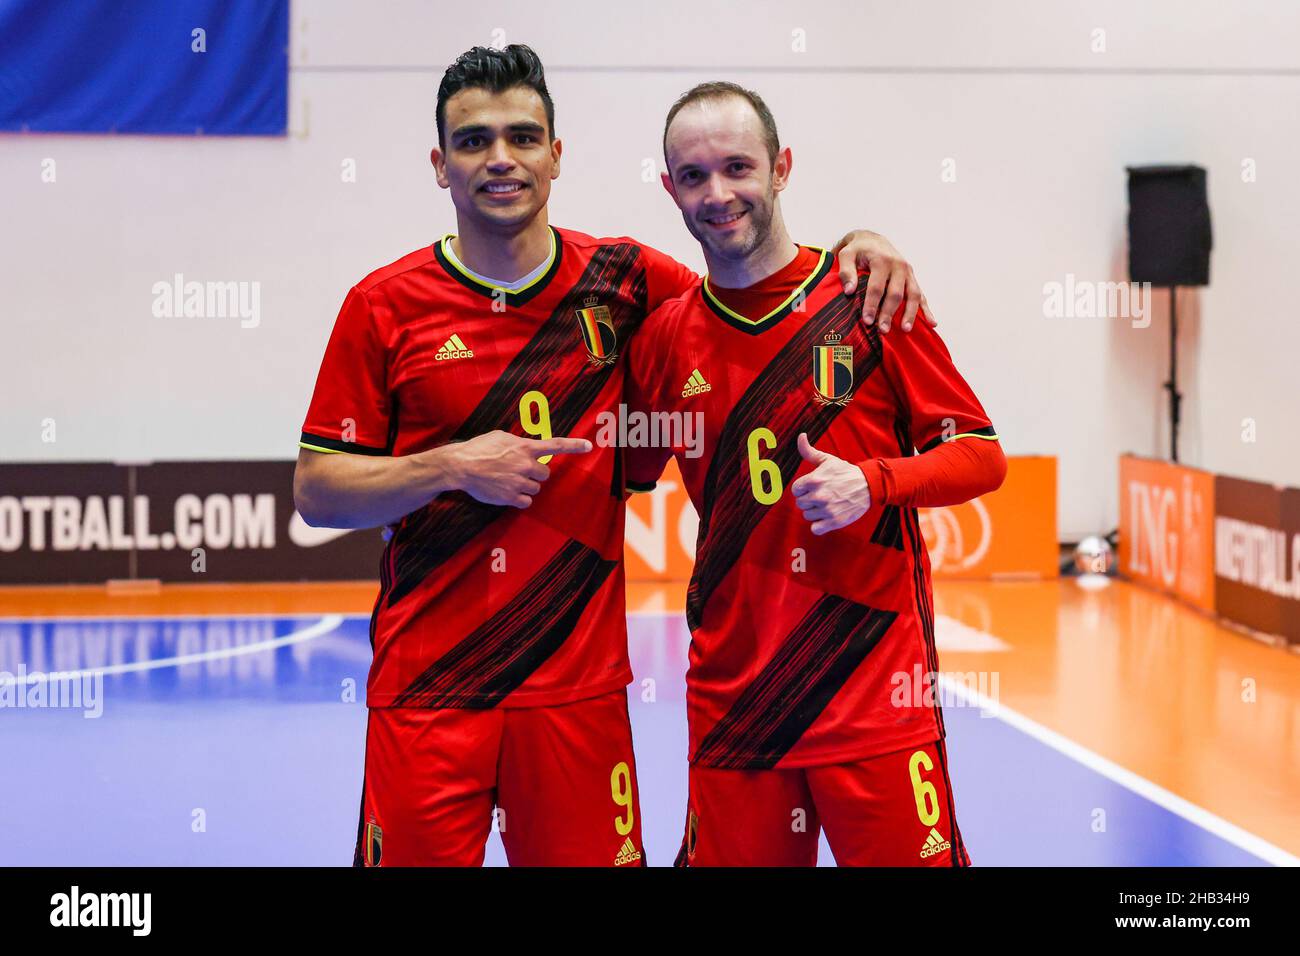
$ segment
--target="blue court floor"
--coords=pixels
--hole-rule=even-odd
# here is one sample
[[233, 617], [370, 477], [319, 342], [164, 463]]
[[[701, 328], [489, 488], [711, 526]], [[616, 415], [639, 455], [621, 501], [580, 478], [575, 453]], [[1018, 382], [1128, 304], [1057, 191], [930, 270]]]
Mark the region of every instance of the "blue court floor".
[[[361, 780], [366, 713], [363, 694], [370, 653], [364, 616], [0, 620], [0, 715], [0, 865], [346, 865], [351, 861]], [[1137, 788], [1029, 732], [1006, 712], [990, 716], [971, 706], [946, 708], [949, 755], [959, 824], [976, 865], [1267, 865], [1268, 861], [1138, 792]], [[629, 687], [647, 857], [651, 865], [670, 865], [680, 844], [686, 796], [684, 681], [688, 634], [679, 614], [637, 614], [629, 622], [635, 682]], [[21, 693], [28, 673], [56, 671], [73, 674], [59, 708]], [[488, 864], [505, 864], [498, 836], [488, 846]], [[820, 864], [834, 865], [823, 841]]]

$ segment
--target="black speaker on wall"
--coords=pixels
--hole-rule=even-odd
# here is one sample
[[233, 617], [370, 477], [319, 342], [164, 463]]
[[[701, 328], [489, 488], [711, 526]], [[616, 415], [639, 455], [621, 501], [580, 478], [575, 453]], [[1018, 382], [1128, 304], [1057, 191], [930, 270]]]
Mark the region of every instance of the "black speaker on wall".
[[1209, 267], [1212, 238], [1205, 169], [1198, 165], [1128, 167], [1129, 216], [1128, 221], [1130, 280], [1163, 286], [1204, 286], [1209, 284]]
[[1177, 387], [1177, 286], [1208, 286], [1212, 235], [1205, 169], [1194, 165], [1127, 167], [1129, 204], [1128, 224], [1130, 280], [1168, 287], [1170, 291], [1170, 374], [1164, 386], [1169, 395], [1170, 459], [1178, 462], [1178, 434], [1182, 396]]

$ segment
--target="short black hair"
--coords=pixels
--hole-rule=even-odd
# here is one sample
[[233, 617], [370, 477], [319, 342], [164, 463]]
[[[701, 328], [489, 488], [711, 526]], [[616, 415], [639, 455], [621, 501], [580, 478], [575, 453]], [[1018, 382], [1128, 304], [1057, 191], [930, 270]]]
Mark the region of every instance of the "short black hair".
[[773, 167], [780, 148], [776, 123], [770, 110], [760, 95], [735, 83], [724, 81], [713, 81], [699, 84], [680, 96], [670, 109], [665, 122], [663, 137], [664, 157], [667, 165], [667, 134], [672, 121], [685, 106], [698, 101], [736, 96], [748, 102], [756, 113], [762, 126], [765, 146], [770, 161]]
[[554, 140], [554, 106], [546, 84], [543, 66], [536, 52], [528, 45], [512, 44], [502, 49], [476, 46], [462, 54], [447, 68], [439, 85], [436, 110], [436, 122], [440, 147], [445, 145], [445, 114], [447, 101], [459, 91], [469, 88], [483, 88], [493, 93], [500, 93], [518, 86], [531, 88], [538, 93], [544, 105], [549, 137]]

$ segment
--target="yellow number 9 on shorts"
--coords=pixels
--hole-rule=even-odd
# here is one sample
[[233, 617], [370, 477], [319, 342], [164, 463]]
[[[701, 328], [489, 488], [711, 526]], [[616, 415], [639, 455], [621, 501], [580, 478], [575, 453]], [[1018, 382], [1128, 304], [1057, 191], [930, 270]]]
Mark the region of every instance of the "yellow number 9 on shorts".
[[630, 770], [627, 762], [619, 762], [613, 769], [611, 776], [611, 793], [613, 801], [617, 806], [625, 808], [626, 812], [626, 819], [621, 815], [615, 816], [614, 821], [616, 830], [619, 836], [626, 836], [632, 832], [634, 822], [633, 795]]

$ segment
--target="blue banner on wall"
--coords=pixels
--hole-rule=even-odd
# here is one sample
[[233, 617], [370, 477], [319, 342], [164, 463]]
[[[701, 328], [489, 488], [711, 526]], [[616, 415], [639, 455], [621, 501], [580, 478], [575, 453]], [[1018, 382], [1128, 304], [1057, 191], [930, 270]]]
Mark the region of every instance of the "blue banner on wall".
[[287, 127], [288, 41], [289, 0], [0, 0], [0, 130], [42, 132], [248, 135], [284, 135]]

